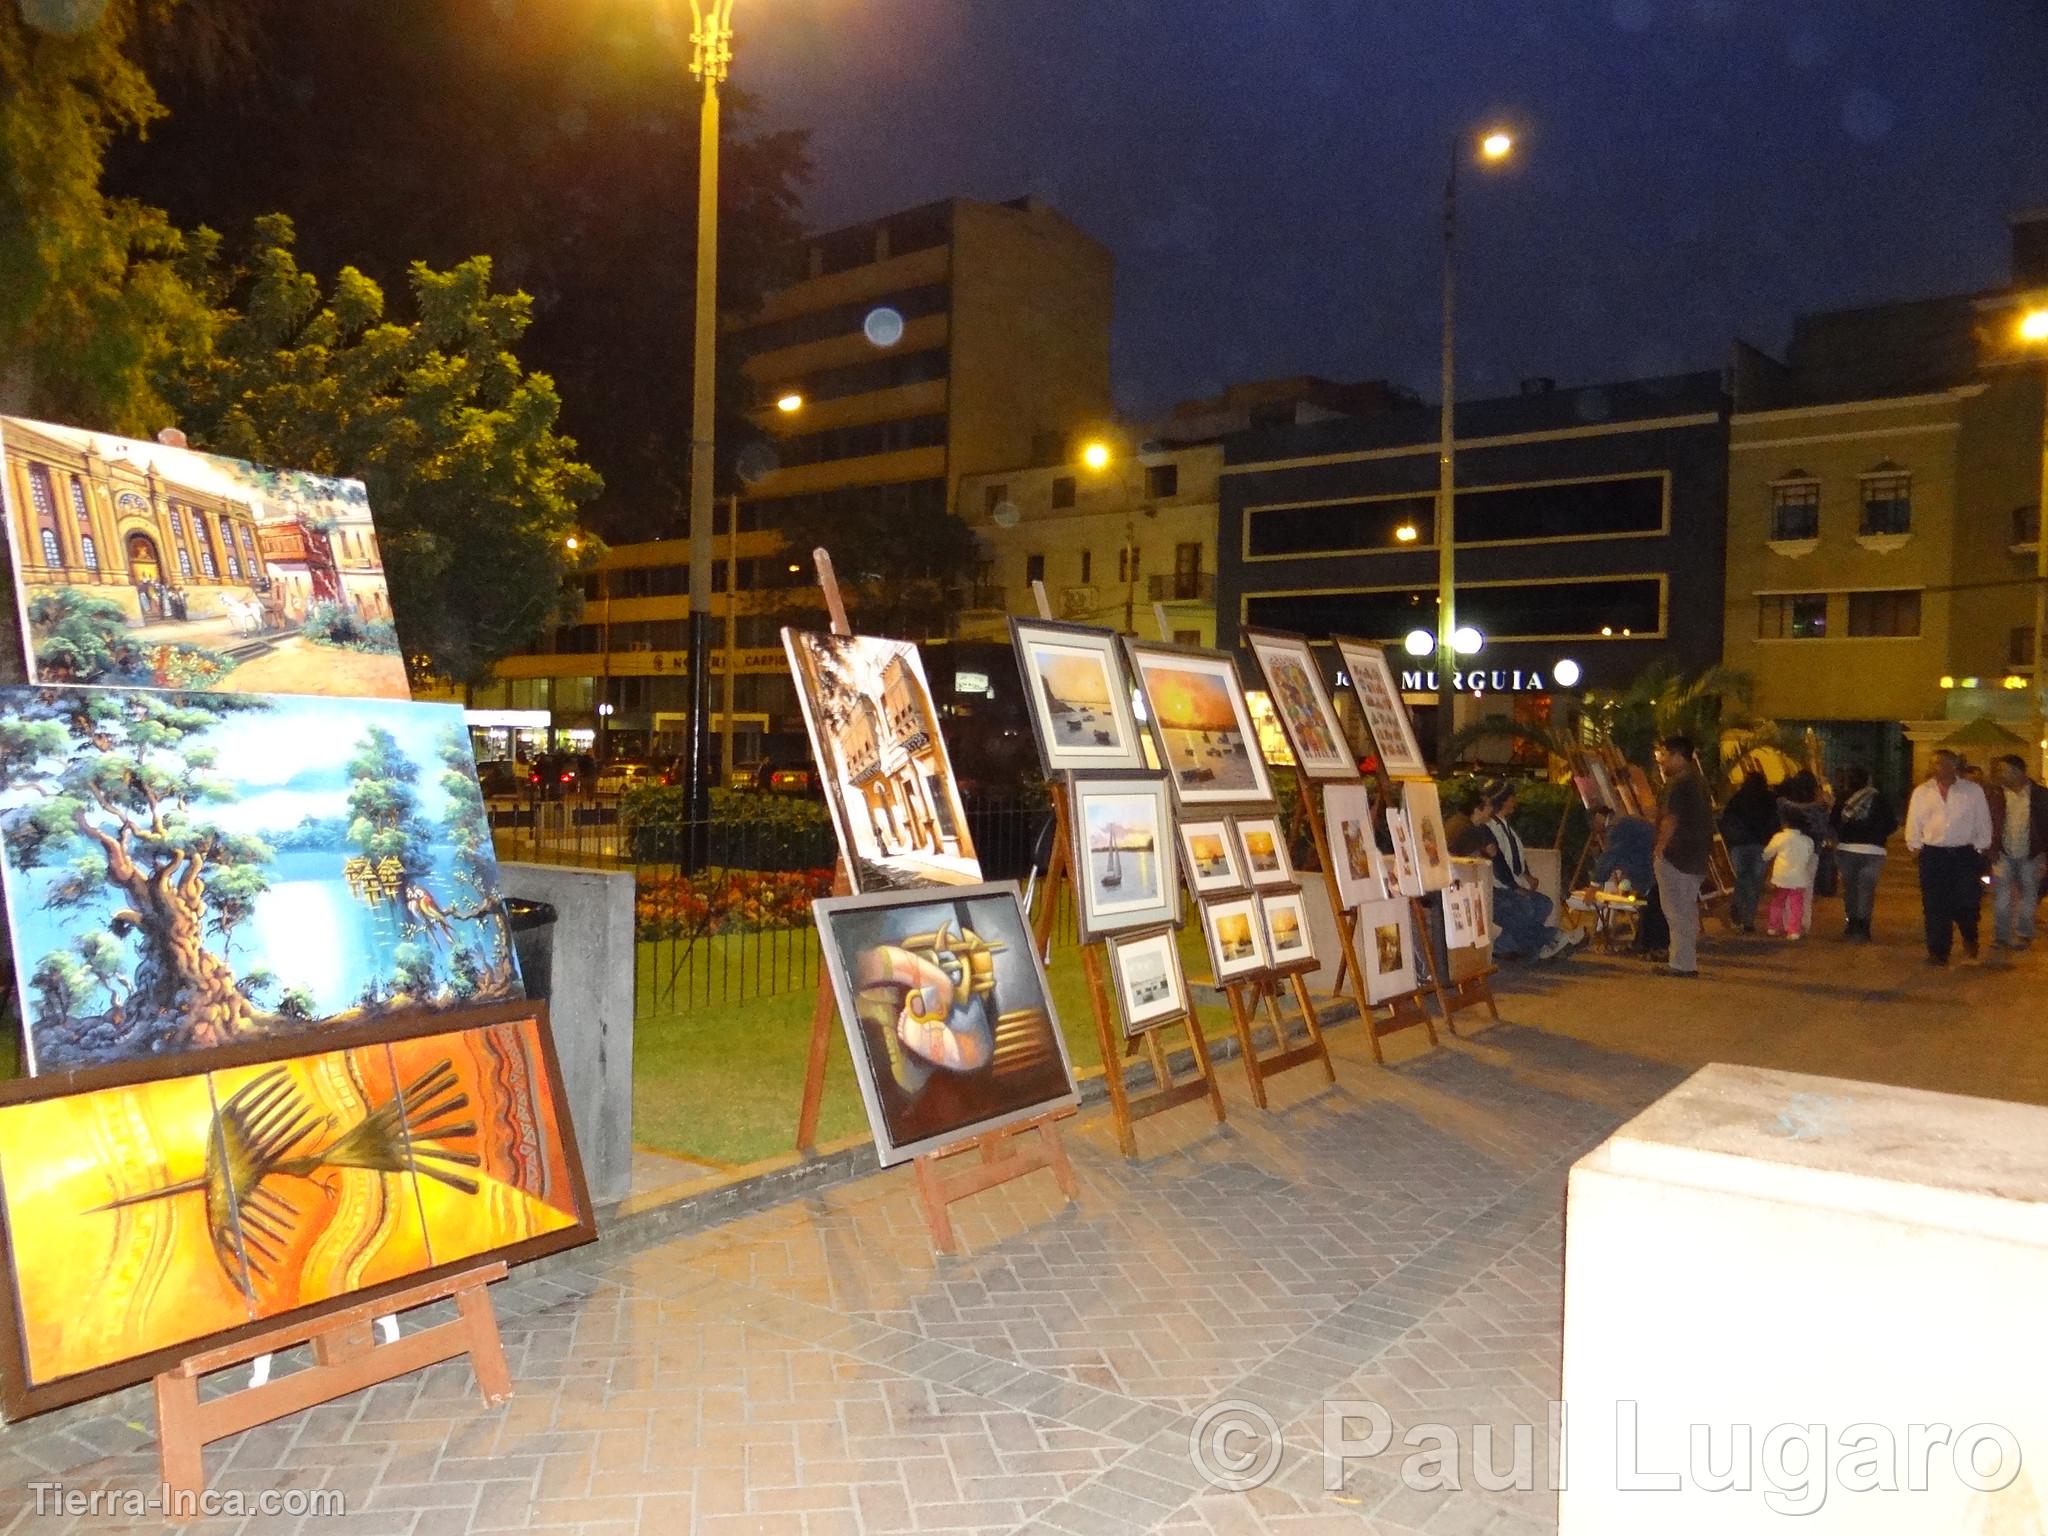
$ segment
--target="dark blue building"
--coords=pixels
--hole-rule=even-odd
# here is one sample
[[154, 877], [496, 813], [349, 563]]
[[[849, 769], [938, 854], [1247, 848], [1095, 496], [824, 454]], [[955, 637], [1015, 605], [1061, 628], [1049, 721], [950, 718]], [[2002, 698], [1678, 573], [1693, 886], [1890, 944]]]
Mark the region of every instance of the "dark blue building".
[[[1578, 687], [1624, 688], [1653, 660], [1666, 659], [1690, 673], [1718, 663], [1722, 648], [1729, 404], [1721, 374], [1704, 372], [1568, 389], [1533, 380], [1517, 395], [1462, 404], [1456, 414], [1457, 617], [1487, 637], [1460, 688], [1489, 695], [1547, 696], [1561, 658], [1578, 664]], [[1257, 427], [1228, 439], [1219, 495], [1218, 641], [1234, 648], [1243, 623], [1306, 633], [1359, 635], [1395, 646], [1407, 693], [1434, 689], [1434, 657], [1402, 658], [1399, 643], [1416, 628], [1434, 632], [1438, 555], [1434, 526], [1439, 416], [1432, 405], [1313, 423]]]

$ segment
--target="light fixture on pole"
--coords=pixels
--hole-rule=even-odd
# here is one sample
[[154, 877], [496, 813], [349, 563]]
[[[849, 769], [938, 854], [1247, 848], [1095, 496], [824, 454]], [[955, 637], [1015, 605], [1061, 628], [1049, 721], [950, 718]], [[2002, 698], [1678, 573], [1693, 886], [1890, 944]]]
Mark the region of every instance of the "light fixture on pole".
[[[2048, 366], [2043, 369], [2043, 410], [2039, 474], [2034, 528], [2035, 582], [2033, 617], [2032, 691], [2030, 765], [2035, 777], [2048, 777]], [[2024, 311], [2015, 328], [2021, 344], [2048, 352], [2048, 302], [2039, 302]]]
[[690, 72], [701, 88], [697, 248], [693, 345], [693, 380], [688, 521], [689, 549], [689, 661], [690, 717], [686, 774], [694, 833], [690, 850], [692, 867], [699, 865], [708, 842], [710, 776], [710, 616], [713, 558], [715, 373], [719, 118], [718, 89], [730, 72], [732, 0], [690, 0], [693, 22]]
[[1427, 656], [1436, 649], [1436, 636], [1427, 629], [1418, 628], [1409, 632], [1404, 640], [1404, 648], [1407, 654], [1419, 658]]
[[[1455, 580], [1455, 252], [1458, 169], [1472, 142], [1462, 133], [1453, 137], [1444, 197], [1439, 467], [1434, 529], [1438, 548], [1438, 770], [1447, 772], [1456, 731], [1453, 674], [1457, 670]], [[1512, 136], [1496, 128], [1476, 140], [1477, 155], [1483, 163], [1497, 164], [1506, 160], [1515, 148]]]

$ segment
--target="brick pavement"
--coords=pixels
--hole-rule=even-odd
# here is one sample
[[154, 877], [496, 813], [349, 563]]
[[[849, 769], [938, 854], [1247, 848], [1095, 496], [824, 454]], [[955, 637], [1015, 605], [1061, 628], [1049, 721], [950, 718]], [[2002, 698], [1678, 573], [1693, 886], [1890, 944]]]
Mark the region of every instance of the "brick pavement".
[[[1304, 1071], [1276, 1081], [1271, 1113], [1253, 1108], [1235, 1062], [1222, 1069], [1231, 1122], [1217, 1131], [1197, 1105], [1140, 1126], [1142, 1161], [1122, 1160], [1100, 1109], [1070, 1124], [1082, 1199], [1068, 1208], [1042, 1173], [958, 1207], [964, 1258], [931, 1254], [905, 1169], [890, 1170], [677, 1238], [648, 1222], [616, 1229], [598, 1246], [527, 1268], [498, 1288], [517, 1396], [496, 1412], [480, 1408], [466, 1364], [445, 1365], [220, 1443], [206, 1459], [216, 1489], [336, 1489], [348, 1497], [347, 1517], [216, 1520], [191, 1531], [422, 1536], [535, 1528], [873, 1535], [895, 1532], [1358, 1532], [1520, 1536], [1554, 1529], [1547, 1422], [1558, 1383], [1562, 1182], [1572, 1160], [1685, 1075], [1687, 1056], [1709, 1049], [1739, 1060], [1813, 1054], [1802, 1029], [1915, 1031], [2038, 996], [2038, 962], [1954, 978], [1914, 973], [1911, 950], [1834, 952], [1723, 942], [1707, 952], [1719, 983], [1652, 982], [1622, 960], [1580, 960], [1518, 980], [1503, 1024], [1425, 1055], [1411, 1030], [1378, 1070], [1355, 1026], [1332, 1031], [1339, 1086]], [[59, 1473], [71, 1489], [140, 1489], [156, 1476], [143, 1398], [130, 1392], [100, 1416], [31, 1422], [0, 1433], [0, 1530], [125, 1530], [114, 1520], [36, 1518], [27, 1483]], [[1263, 1486], [1239, 1493], [1207, 1485], [1189, 1457], [1194, 1417], [1222, 1402], [1252, 1431], [1224, 1448], [1273, 1461]], [[1395, 1443], [1325, 1487], [1324, 1402], [1369, 1399], [1389, 1414]], [[1402, 1483], [1403, 1434], [1428, 1422], [1457, 1426], [1446, 1456], [1460, 1486], [1424, 1493]], [[1625, 1032], [1648, 1048], [1626, 1054], [1572, 1035]]]

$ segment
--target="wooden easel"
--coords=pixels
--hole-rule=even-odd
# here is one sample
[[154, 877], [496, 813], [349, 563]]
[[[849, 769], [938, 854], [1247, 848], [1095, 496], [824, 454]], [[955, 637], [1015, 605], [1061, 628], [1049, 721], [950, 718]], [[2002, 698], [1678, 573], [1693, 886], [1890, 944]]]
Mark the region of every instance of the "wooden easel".
[[[202, 1453], [206, 1444], [445, 1360], [468, 1355], [486, 1406], [498, 1406], [512, 1395], [511, 1379], [487, 1285], [507, 1275], [506, 1263], [497, 1261], [321, 1317], [317, 1321], [284, 1326], [192, 1356], [154, 1378], [167, 1520], [182, 1524], [198, 1517], [205, 1483]], [[254, 1387], [200, 1400], [200, 1377], [308, 1342], [313, 1346], [314, 1364]], [[382, 1344], [375, 1342], [374, 1319], [447, 1299], [454, 1300], [459, 1314], [454, 1319]]]
[[[1430, 896], [1409, 897], [1412, 922], [1418, 937], [1417, 952], [1430, 971], [1429, 983], [1448, 1030], [1455, 1036], [1459, 1033], [1454, 1020], [1459, 1008], [1471, 1009], [1484, 1004], [1496, 1024], [1501, 1019], [1489, 980], [1498, 970], [1490, 961], [1475, 974], [1453, 981], [1447, 974], [1439, 976], [1433, 930], [1430, 923]], [[1451, 950], [1446, 922], [1443, 972], [1449, 972]]]
[[[942, 1253], [957, 1253], [957, 1242], [947, 1209], [952, 1203], [1039, 1169], [1050, 1169], [1061, 1191], [1071, 1200], [1078, 1196], [1078, 1186], [1061, 1140], [1058, 1122], [1075, 1112], [1065, 1107], [917, 1156], [914, 1168], [920, 1203], [934, 1247]], [[797, 1133], [798, 1152], [813, 1155], [823, 1094], [826, 1063], [837, 1006], [830, 979], [821, 963]], [[852, 636], [829, 552], [820, 546], [812, 552], [832, 634]], [[982, 1165], [948, 1180], [939, 1172], [939, 1163], [978, 1148]], [[849, 870], [850, 850], [845, 850], [834, 880], [833, 895], [852, 894]], [[1013, 1143], [1035, 1131], [1038, 1146], [1021, 1151]]]
[[[1255, 981], [1224, 984], [1222, 988], [1231, 1010], [1232, 1020], [1252, 1097], [1259, 1109], [1269, 1108], [1265, 1083], [1270, 1078], [1305, 1064], [1320, 1063], [1330, 1084], [1336, 1081], [1335, 1070], [1302, 972], [1296, 970], [1286, 978], [1293, 991], [1308, 1038], [1304, 1043], [1289, 1047], [1287, 1022], [1278, 1001], [1278, 978], [1268, 977]], [[1253, 1005], [1263, 1002], [1275, 1040], [1275, 1050], [1262, 1057], [1256, 1047]]]
[[[1380, 1041], [1385, 1035], [1418, 1025], [1424, 1028], [1433, 1047], [1441, 1044], [1427, 1010], [1414, 992], [1376, 1006], [1368, 998], [1363, 969], [1356, 950], [1354, 927], [1342, 902], [1321, 805], [1308, 780], [1297, 768], [1296, 781], [1304, 818], [1309, 822], [1339, 940], [1339, 967], [1336, 984], [1340, 991], [1348, 988], [1368, 1035], [1376, 1065], [1386, 1064]], [[1382, 805], [1390, 802], [1382, 786]], [[1376, 1015], [1376, 1007], [1386, 1009], [1385, 1016]], [[1373, 835], [1368, 825], [1366, 835]]]

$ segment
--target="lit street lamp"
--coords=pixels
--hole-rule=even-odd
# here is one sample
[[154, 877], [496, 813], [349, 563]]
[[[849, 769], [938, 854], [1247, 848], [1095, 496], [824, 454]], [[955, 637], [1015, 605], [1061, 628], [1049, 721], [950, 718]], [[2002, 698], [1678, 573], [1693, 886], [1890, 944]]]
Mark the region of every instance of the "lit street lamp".
[[[1455, 426], [1455, 317], [1454, 296], [1457, 182], [1459, 165], [1469, 146], [1465, 134], [1453, 137], [1444, 200], [1443, 225], [1443, 300], [1439, 464], [1435, 530], [1438, 547], [1438, 610], [1436, 634], [1438, 657], [1438, 770], [1448, 770], [1455, 731], [1455, 695], [1451, 679], [1457, 669], [1455, 575]], [[1477, 151], [1482, 162], [1496, 164], [1505, 161], [1515, 148], [1511, 135], [1496, 128], [1478, 140]]]
[[1138, 496], [1127, 466], [1140, 463], [1135, 452], [1118, 457], [1107, 442], [1097, 438], [1086, 443], [1079, 454], [1082, 465], [1091, 471], [1102, 472], [1114, 462], [1118, 464], [1125, 520], [1125, 540], [1122, 558], [1125, 593], [1123, 633], [1135, 634], [1135, 596], [1138, 560], [1138, 550], [1134, 511]]
[[[2043, 697], [2048, 685], [2048, 613], [2048, 369], [2043, 372], [2043, 413], [2039, 485], [2035, 515], [2035, 583], [2033, 619], [2031, 768], [2037, 777], [2048, 774], [2048, 698]], [[2024, 312], [2016, 329], [2021, 343], [2048, 350], [2048, 304], [2038, 304]]]

